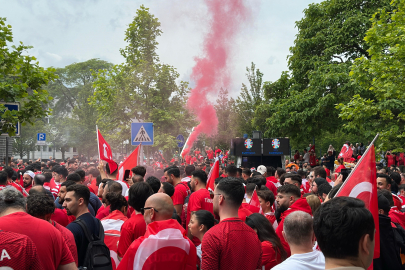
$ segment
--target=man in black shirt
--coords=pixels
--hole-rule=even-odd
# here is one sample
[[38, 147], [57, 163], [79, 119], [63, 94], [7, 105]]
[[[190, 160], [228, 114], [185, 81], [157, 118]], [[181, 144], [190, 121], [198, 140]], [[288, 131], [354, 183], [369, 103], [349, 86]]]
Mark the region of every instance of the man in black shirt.
[[[90, 196], [90, 192], [87, 186], [75, 184], [67, 187], [67, 192], [64, 199], [63, 206], [67, 211], [67, 215], [74, 215], [76, 218], [76, 220], [81, 220], [85, 223], [88, 230], [92, 235], [98, 236], [100, 228], [99, 221], [89, 213], [88, 204]], [[73, 234], [76, 242], [78, 258], [79, 266], [83, 266], [89, 241], [87, 239], [84, 232], [79, 224], [72, 222], [66, 228], [70, 230]]]

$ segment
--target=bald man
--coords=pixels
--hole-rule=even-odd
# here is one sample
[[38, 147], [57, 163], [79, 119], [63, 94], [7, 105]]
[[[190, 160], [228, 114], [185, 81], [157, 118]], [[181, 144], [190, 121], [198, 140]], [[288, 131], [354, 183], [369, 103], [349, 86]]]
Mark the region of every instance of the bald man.
[[171, 219], [174, 207], [171, 199], [166, 193], [156, 193], [148, 198], [143, 209], [144, 213], [144, 219], [147, 225], [147, 229], [145, 235], [139, 238], [132, 243], [122, 260], [118, 266], [117, 270], [134, 269], [180, 269], [195, 270], [197, 258], [195, 245], [187, 238], [186, 232], [182, 226], [175, 220]]

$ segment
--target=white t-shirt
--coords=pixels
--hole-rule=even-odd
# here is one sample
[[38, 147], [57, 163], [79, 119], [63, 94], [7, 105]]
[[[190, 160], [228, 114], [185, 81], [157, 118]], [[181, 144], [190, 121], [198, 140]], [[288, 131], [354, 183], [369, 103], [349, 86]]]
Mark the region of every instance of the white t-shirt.
[[303, 157], [304, 161], [304, 162], [309, 163], [310, 157], [308, 152], [306, 153], [305, 153]]
[[285, 261], [278, 265], [272, 268], [272, 270], [292, 270], [290, 269], [299, 270], [324, 270], [325, 268], [325, 260], [324, 256], [321, 252], [316, 250], [308, 253], [300, 254], [295, 254], [286, 259]]
[[201, 261], [202, 252], [201, 248], [201, 244], [196, 247], [197, 255]]

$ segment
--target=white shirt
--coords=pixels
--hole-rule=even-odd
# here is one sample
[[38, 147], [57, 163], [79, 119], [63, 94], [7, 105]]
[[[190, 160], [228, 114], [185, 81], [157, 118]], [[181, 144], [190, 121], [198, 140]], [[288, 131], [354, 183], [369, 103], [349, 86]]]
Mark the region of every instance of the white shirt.
[[197, 246], [196, 249], [197, 255], [201, 261], [202, 252], [201, 248], [201, 244]]
[[187, 176], [183, 178], [182, 177], [181, 182], [189, 182], [191, 179], [191, 177]]
[[272, 270], [292, 270], [290, 269], [299, 270], [324, 270], [325, 268], [325, 260], [324, 256], [321, 252], [316, 250], [308, 253], [300, 254], [295, 254], [286, 259], [285, 261], [278, 265], [272, 268]]
[[304, 162], [309, 163], [310, 157], [308, 152], [306, 153], [305, 153], [303, 157], [304, 161]]

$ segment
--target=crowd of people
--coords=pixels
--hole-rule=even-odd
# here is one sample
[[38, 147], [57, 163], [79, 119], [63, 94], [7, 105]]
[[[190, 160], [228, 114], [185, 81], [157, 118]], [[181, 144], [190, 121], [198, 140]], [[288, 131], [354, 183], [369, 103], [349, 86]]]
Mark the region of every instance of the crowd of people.
[[[256, 168], [239, 168], [231, 163], [220, 167], [220, 177], [214, 179], [213, 191], [207, 188], [213, 159], [206, 159], [188, 163], [178, 162], [176, 155], [173, 161], [163, 166], [137, 166], [131, 169], [131, 176], [123, 181], [117, 180], [117, 170], [111, 171], [109, 165], [102, 162], [88, 162], [82, 159], [74, 159], [63, 162], [57, 162], [51, 158], [46, 163], [38, 162], [27, 163], [17, 160], [0, 168], [0, 248], [2, 252], [0, 267], [5, 266], [15, 269], [152, 269], [276, 269], [366, 269], [372, 264], [375, 269], [403, 269], [405, 261], [405, 175], [397, 164], [386, 167], [377, 167], [380, 250], [380, 257], [373, 259], [376, 227], [372, 215], [361, 200], [347, 197], [334, 197], [351, 172], [343, 162], [336, 168], [327, 167], [327, 162], [312, 167], [300, 158], [285, 162], [284, 168], [261, 165]], [[212, 151], [212, 158], [226, 156], [226, 151]], [[257, 199], [261, 207], [255, 206], [252, 202]]]

